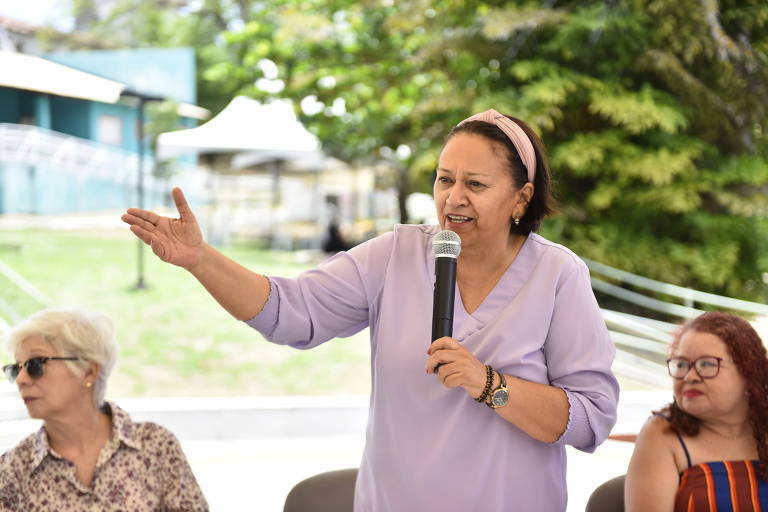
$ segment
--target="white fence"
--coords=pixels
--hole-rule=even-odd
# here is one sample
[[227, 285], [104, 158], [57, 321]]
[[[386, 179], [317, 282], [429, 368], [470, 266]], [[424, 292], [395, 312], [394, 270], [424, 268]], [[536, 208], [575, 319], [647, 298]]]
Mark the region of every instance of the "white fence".
[[[592, 286], [594, 290], [648, 310], [677, 318], [683, 321], [697, 316], [705, 311], [696, 305], [707, 305], [740, 313], [751, 319], [765, 343], [766, 338], [761, 320], [768, 317], [768, 306], [761, 304], [717, 295], [654, 280], [611, 267], [592, 260], [585, 260], [592, 274]], [[676, 323], [604, 309], [602, 313], [618, 351], [614, 368], [616, 373], [653, 387], [670, 388], [670, 380], [663, 365]], [[648, 295], [623, 287], [627, 285], [647, 292]], [[658, 297], [664, 295], [665, 301]]]
[[[0, 197], [0, 212], [13, 213], [62, 213], [86, 210], [120, 208], [138, 204], [139, 158], [134, 152], [34, 126], [4, 123], [0, 123], [0, 192], [5, 187], [4, 197]], [[143, 163], [142, 182], [147, 206], [162, 204], [172, 184], [182, 184], [194, 196], [199, 196], [203, 191], [201, 183], [208, 173], [192, 165], [185, 166], [184, 172], [169, 179], [154, 175], [154, 159], [145, 154]]]

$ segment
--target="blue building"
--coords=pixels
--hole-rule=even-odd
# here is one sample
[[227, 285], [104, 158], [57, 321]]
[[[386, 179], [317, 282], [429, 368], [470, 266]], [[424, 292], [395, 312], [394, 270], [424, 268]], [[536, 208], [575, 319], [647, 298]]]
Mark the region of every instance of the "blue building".
[[[182, 126], [194, 126], [196, 118], [205, 118], [205, 110], [194, 106], [196, 97], [194, 51], [189, 48], [106, 51], [58, 52], [39, 57], [0, 50], [0, 213], [20, 213], [41, 214], [124, 208], [138, 203], [139, 163], [139, 127], [143, 109], [148, 101], [166, 99], [176, 102], [185, 120]], [[150, 207], [164, 203], [172, 183], [189, 184], [190, 179], [200, 181], [191, 170], [170, 179], [154, 175], [154, 159], [145, 138], [142, 164], [144, 205]]]

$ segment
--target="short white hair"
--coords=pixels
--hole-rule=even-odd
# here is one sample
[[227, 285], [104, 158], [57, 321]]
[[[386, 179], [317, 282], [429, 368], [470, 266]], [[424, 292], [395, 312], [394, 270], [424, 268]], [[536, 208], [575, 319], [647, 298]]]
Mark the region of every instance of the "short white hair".
[[32, 315], [11, 329], [7, 336], [7, 348], [11, 355], [14, 355], [20, 344], [33, 337], [38, 337], [49, 343], [58, 355], [63, 357], [76, 356], [80, 361], [64, 361], [75, 375], [83, 375], [88, 363], [96, 363], [100, 369], [98, 377], [93, 386], [93, 395], [94, 403], [98, 409], [103, 405], [107, 381], [115, 365], [118, 350], [113, 322], [105, 315], [76, 309], [55, 308], [42, 310]]

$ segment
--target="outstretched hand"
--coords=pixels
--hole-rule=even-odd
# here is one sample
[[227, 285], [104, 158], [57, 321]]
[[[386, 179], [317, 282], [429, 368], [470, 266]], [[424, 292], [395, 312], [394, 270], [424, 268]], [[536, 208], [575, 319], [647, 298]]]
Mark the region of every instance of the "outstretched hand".
[[199, 225], [180, 188], [176, 187], [171, 192], [180, 217], [176, 219], [161, 216], [151, 211], [134, 208], [129, 208], [126, 213], [120, 219], [130, 225], [130, 230], [140, 239], [152, 248], [153, 252], [163, 261], [185, 268], [190, 269], [199, 263], [202, 256], [204, 243]]

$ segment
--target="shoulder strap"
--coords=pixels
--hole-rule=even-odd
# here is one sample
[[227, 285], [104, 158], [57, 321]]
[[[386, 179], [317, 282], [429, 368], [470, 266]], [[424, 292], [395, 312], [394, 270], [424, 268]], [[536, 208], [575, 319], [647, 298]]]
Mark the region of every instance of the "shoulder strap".
[[[674, 434], [675, 434], [679, 441], [685, 454], [687, 462], [689, 469], [692, 465], [691, 462], [691, 458], [689, 452], [685, 443], [681, 435], [677, 431], [673, 429]], [[670, 422], [669, 418], [659, 413], [654, 413], [655, 416], [658, 416]]]

